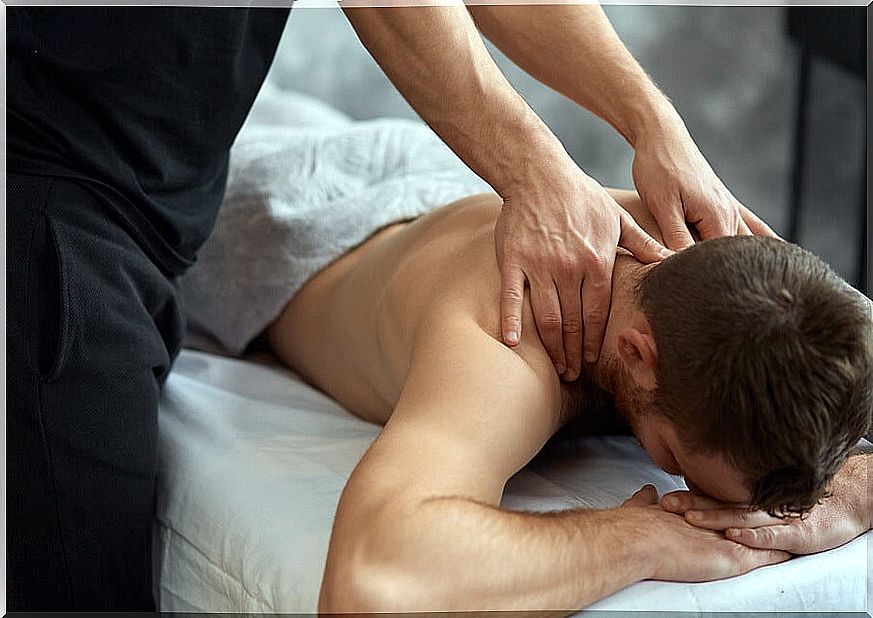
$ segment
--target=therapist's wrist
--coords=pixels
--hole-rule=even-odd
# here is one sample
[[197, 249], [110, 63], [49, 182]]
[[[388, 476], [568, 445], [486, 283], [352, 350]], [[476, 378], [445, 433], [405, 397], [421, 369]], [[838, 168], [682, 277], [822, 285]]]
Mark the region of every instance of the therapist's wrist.
[[503, 166], [502, 173], [485, 179], [503, 199], [528, 200], [543, 191], [551, 191], [559, 185], [581, 171], [556, 137], [546, 128], [544, 132], [532, 131], [525, 137], [513, 140], [511, 151], [504, 152], [507, 161], [512, 161], [509, 165]]
[[635, 101], [626, 113], [623, 123], [625, 128], [620, 130], [629, 145], [635, 149], [647, 148], [649, 144], [663, 141], [674, 142], [678, 140], [691, 139], [689, 134], [682, 118], [667, 98], [659, 92], [648, 99]]

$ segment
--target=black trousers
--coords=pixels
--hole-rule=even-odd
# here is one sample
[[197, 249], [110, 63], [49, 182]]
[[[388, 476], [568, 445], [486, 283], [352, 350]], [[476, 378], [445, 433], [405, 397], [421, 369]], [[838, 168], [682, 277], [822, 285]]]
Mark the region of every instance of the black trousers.
[[157, 466], [157, 408], [160, 388], [179, 349], [184, 325], [175, 283], [152, 262], [126, 232], [104, 200], [80, 180], [13, 174], [7, 175], [7, 608], [11, 611], [46, 610], [152, 610], [151, 539]]

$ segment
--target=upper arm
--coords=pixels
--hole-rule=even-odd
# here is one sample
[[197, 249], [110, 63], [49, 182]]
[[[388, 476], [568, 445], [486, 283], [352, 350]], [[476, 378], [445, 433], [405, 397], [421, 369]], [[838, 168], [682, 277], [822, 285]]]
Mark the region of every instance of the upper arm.
[[560, 386], [545, 352], [531, 341], [522, 341], [516, 351], [506, 347], [469, 320], [458, 322], [445, 320], [425, 327], [416, 344], [406, 382], [394, 412], [380, 435], [362, 459], [349, 481], [345, 492], [356, 496], [355, 501], [374, 504], [408, 499], [415, 502], [438, 496], [459, 496], [498, 505], [506, 480], [533, 457], [559, 425]]

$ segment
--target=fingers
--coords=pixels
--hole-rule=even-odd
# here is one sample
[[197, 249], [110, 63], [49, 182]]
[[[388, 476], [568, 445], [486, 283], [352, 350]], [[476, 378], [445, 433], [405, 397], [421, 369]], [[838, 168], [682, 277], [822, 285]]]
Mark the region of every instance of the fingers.
[[525, 275], [520, 268], [508, 266], [502, 270], [501, 309], [501, 319], [502, 335], [505, 343], [510, 346], [516, 346], [520, 340], [522, 323], [521, 319], [524, 296]]
[[533, 277], [529, 279], [531, 298], [531, 304], [540, 338], [559, 375], [563, 375], [566, 370], [566, 364], [564, 352], [562, 326], [562, 316], [558, 293], [553, 280], [546, 277], [539, 278]]
[[582, 307], [580, 283], [576, 270], [569, 268], [562, 276], [565, 283], [558, 285], [559, 299], [561, 310], [562, 330], [564, 353], [566, 368], [563, 378], [569, 381], [575, 380], [581, 372], [582, 364], [582, 335], [583, 331], [582, 318]]
[[605, 255], [589, 259], [588, 268], [582, 286], [582, 311], [584, 326], [584, 355], [585, 361], [591, 363], [596, 362], [599, 357], [607, 322], [611, 300], [612, 275], [616, 255], [614, 251], [609, 251]]
[[745, 208], [739, 202], [735, 201], [734, 207], [737, 213], [737, 227], [736, 234], [739, 235], [751, 236], [753, 234], [751, 230], [745, 220], [742, 216], [742, 208]]
[[744, 508], [729, 508], [727, 509], [703, 510], [687, 510], [684, 515], [687, 522], [695, 526], [713, 530], [724, 530], [730, 528], [754, 528], [784, 523], [783, 520], [773, 517], [763, 511], [757, 510], [751, 511]]
[[637, 260], [645, 264], [657, 262], [670, 256], [674, 253], [656, 241], [639, 226], [629, 214], [625, 213], [621, 215], [621, 236], [619, 242], [619, 246], [623, 247], [632, 253]]
[[745, 206], [741, 205], [739, 206], [741, 217], [744, 222], [752, 233], [757, 236], [762, 236], [776, 238], [782, 240], [766, 223]]
[[656, 210], [652, 208], [652, 212], [658, 224], [665, 242], [668, 248], [674, 251], [679, 251], [693, 245], [694, 241], [686, 224], [684, 211], [677, 198], [667, 207]]
[[787, 561], [792, 557], [790, 553], [781, 550], [767, 549], [758, 549], [740, 546], [737, 546], [736, 550], [738, 574], [747, 572], [765, 566], [776, 564]]
[[777, 550], [795, 553], [799, 553], [802, 538], [802, 527], [795, 525], [783, 523], [764, 527], [750, 528], [730, 528], [725, 531], [726, 538], [752, 548]]
[[697, 527], [713, 530], [722, 530], [742, 528], [754, 528], [784, 524], [784, 520], [771, 516], [764, 511], [750, 510], [744, 505], [724, 503], [708, 497], [682, 491], [677, 491], [665, 495], [661, 501], [661, 505], [665, 510], [684, 516], [687, 522]]
[[646, 484], [638, 490], [621, 505], [624, 507], [631, 506], [642, 507], [657, 504], [657, 490], [654, 485]]
[[724, 188], [722, 191], [716, 190], [711, 194], [697, 194], [685, 204], [687, 213], [694, 213], [690, 217], [702, 240], [706, 240], [728, 236], [745, 234], [746, 228], [741, 223], [741, 218], [739, 212], [739, 202]]
[[670, 512], [678, 514], [683, 514], [687, 511], [692, 510], [706, 510], [732, 508], [741, 508], [746, 505], [734, 503], [724, 503], [709, 497], [682, 490], [683, 491], [676, 491], [665, 494], [661, 501], [661, 507]]

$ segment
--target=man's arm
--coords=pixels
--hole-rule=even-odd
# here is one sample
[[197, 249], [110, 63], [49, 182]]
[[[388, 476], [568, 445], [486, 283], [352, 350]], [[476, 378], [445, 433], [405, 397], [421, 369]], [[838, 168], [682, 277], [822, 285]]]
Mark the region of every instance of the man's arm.
[[543, 514], [505, 511], [498, 508], [505, 482], [538, 451], [559, 424], [560, 390], [547, 354], [538, 343], [524, 339], [515, 353], [472, 324], [446, 319], [428, 325], [420, 332], [407, 382], [390, 421], [351, 475], [338, 506], [319, 603], [321, 612], [350, 612], [548, 608], [576, 609], [634, 582], [649, 577], [708, 579], [728, 576], [786, 558], [782, 552], [757, 552], [725, 540], [721, 534], [689, 527], [680, 517], [656, 508], [623, 508], [599, 511], [577, 510]]
[[468, 9], [480, 31], [522, 69], [537, 80], [586, 108], [610, 124], [634, 147], [643, 134], [660, 130], [663, 125], [681, 126], [682, 122], [672, 105], [656, 86], [620, 40], [600, 6], [596, 4], [553, 5], [536, 4], [532, 5], [470, 5]]
[[667, 245], [676, 250], [692, 245], [694, 240], [685, 223], [692, 225], [703, 239], [738, 233], [776, 236], [768, 226], [738, 201], [717, 177], [698, 149], [674, 107], [646, 74], [618, 37], [600, 6], [596, 4], [538, 5], [485, 5], [468, 7], [480, 30], [518, 65], [535, 78], [588, 109], [612, 125], [636, 150], [633, 168], [634, 181], [646, 205], [655, 216]]
[[664, 249], [632, 222], [596, 181], [580, 170], [554, 135], [504, 77], [489, 54], [465, 6], [345, 8], [345, 13], [366, 48], [414, 109], [460, 158], [498, 193], [505, 203], [496, 227], [496, 249], [502, 276], [501, 310], [503, 340], [514, 346], [523, 330], [521, 316], [526, 279], [534, 293], [534, 319], [556, 369], [568, 379], [575, 379], [581, 370], [583, 348], [589, 361], [597, 360], [608, 315], [615, 247], [621, 245], [645, 263], [661, 260]]
[[752, 511], [723, 504], [710, 498], [683, 491], [670, 493], [661, 500], [665, 509], [684, 515], [690, 523], [708, 529], [724, 531], [729, 538], [752, 547], [783, 550], [795, 554], [810, 554], [828, 550], [845, 544], [873, 528], [873, 502], [871, 498], [870, 470], [873, 456], [861, 453], [850, 456], [828, 487], [830, 495], [814, 507], [802, 518], [778, 519], [762, 511]]

